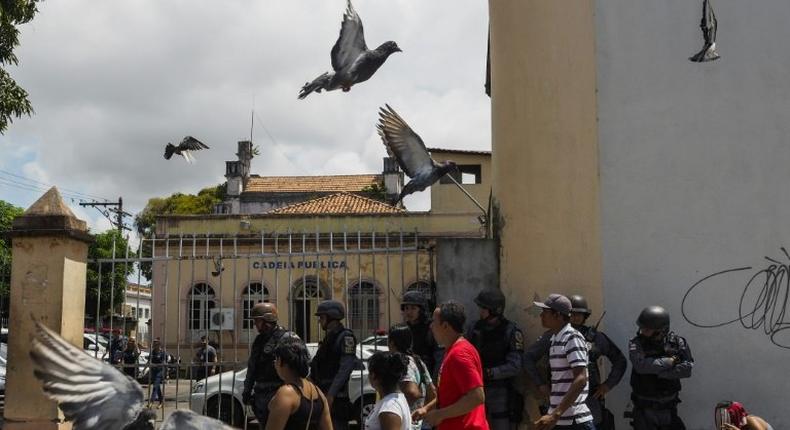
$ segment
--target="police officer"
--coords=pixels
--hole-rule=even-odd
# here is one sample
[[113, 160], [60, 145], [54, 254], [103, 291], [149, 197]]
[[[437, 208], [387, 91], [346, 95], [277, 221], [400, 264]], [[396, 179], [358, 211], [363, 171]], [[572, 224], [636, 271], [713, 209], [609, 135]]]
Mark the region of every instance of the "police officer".
[[436, 342], [430, 329], [430, 313], [434, 311], [429, 307], [428, 300], [420, 291], [412, 290], [405, 293], [402, 298], [401, 305], [401, 309], [404, 321], [408, 326], [411, 331], [413, 340], [412, 347], [412, 351], [420, 357], [430, 372], [434, 381], [438, 371], [438, 365], [441, 361], [442, 351]]
[[[600, 430], [614, 430], [614, 416], [605, 406], [605, 395], [620, 382], [627, 368], [627, 362], [625, 357], [618, 347], [602, 332], [597, 330], [597, 325], [593, 327], [584, 324], [591, 313], [585, 298], [579, 295], [574, 295], [569, 298], [572, 305], [570, 321], [573, 327], [583, 335], [587, 343], [589, 360], [588, 369], [589, 394], [587, 398], [586, 403], [593, 415], [595, 427]], [[611, 363], [611, 370], [606, 380], [601, 383], [601, 372], [598, 365], [598, 359], [602, 356], [606, 357]]]
[[250, 314], [258, 333], [252, 345], [247, 370], [242, 397], [245, 404], [251, 404], [261, 429], [265, 427], [269, 413], [268, 404], [282, 383], [274, 368], [274, 350], [284, 338], [299, 338], [296, 334], [287, 330], [278, 324], [278, 312], [276, 306], [271, 303], [257, 303], [252, 308]]
[[504, 317], [505, 297], [498, 289], [487, 289], [479, 293], [474, 300], [479, 309], [480, 318], [473, 326], [467, 335], [468, 340], [476, 347], [480, 356], [484, 372], [485, 408], [488, 422], [491, 430], [504, 430], [515, 429], [522, 418], [523, 398], [514, 388], [513, 380], [521, 371], [524, 346], [523, 334], [514, 322], [508, 320]]
[[356, 348], [356, 339], [352, 331], [344, 327], [341, 321], [345, 318], [345, 307], [341, 302], [334, 300], [328, 300], [319, 304], [315, 313], [319, 318], [319, 324], [326, 333], [318, 348], [310, 366], [310, 377], [322, 391], [325, 395], [329, 405], [334, 429], [339, 430], [348, 429], [348, 422], [351, 418], [351, 404], [349, 398], [348, 383], [351, 373], [357, 365]]
[[631, 381], [632, 393], [631, 398], [634, 405], [632, 427], [638, 430], [685, 430], [685, 426], [677, 413], [677, 405], [680, 401], [679, 394], [681, 387], [680, 379], [690, 377], [694, 361], [685, 339], [670, 331], [670, 317], [668, 312], [660, 306], [650, 306], [643, 309], [637, 320], [638, 334], [629, 341], [629, 353], [632, 366]]

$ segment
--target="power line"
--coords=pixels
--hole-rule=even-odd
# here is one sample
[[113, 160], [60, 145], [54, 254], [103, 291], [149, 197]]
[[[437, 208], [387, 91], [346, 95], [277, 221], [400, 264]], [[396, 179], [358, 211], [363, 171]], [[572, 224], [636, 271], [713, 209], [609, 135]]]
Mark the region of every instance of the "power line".
[[[0, 168], [0, 173], [24, 180], [36, 183], [46, 187], [48, 189], [54, 185], [23, 176], [1, 169]], [[59, 191], [63, 191], [79, 196], [84, 196], [83, 198], [87, 199], [91, 199], [102, 200], [108, 201], [109, 199], [85, 193], [71, 189], [67, 188], [62, 188], [58, 187]]]
[[253, 113], [258, 120], [257, 123], [264, 131], [271, 140], [273, 144], [273, 148], [296, 168], [306, 175], [309, 175], [309, 173], [296, 163], [292, 160], [279, 148], [279, 144], [277, 141], [265, 126], [263, 122], [257, 112], [253, 111]]
[[[39, 192], [46, 192], [49, 188], [43, 186], [21, 182], [15, 181], [11, 179], [3, 177], [0, 177], [0, 184], [9, 186], [28, 191]], [[67, 192], [63, 192], [61, 195], [72, 200], [86, 201], [87, 200], [96, 200], [92, 198], [87, 198]]]

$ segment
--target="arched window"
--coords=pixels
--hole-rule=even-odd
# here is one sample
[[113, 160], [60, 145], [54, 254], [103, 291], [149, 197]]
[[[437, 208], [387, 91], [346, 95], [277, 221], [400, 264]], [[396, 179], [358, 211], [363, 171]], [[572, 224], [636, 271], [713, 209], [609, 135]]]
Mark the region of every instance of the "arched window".
[[251, 283], [243, 290], [241, 298], [243, 311], [243, 329], [251, 329], [255, 327], [253, 321], [250, 317], [251, 310], [254, 305], [261, 302], [269, 302], [269, 291], [264, 285], [258, 282]]
[[298, 278], [294, 283], [291, 290], [291, 306], [290, 323], [292, 328], [298, 336], [307, 342], [314, 342], [318, 341], [319, 332], [318, 321], [314, 316], [317, 307], [320, 302], [331, 297], [328, 289], [325, 283], [321, 281], [314, 276], [307, 276]]
[[380, 291], [375, 285], [369, 282], [363, 281], [351, 287], [349, 291], [350, 325], [361, 341], [378, 328], [380, 313], [379, 307]]
[[210, 310], [216, 307], [215, 298], [215, 294], [212, 287], [205, 283], [198, 283], [193, 286], [188, 295], [188, 327], [192, 330], [208, 330], [209, 326]]

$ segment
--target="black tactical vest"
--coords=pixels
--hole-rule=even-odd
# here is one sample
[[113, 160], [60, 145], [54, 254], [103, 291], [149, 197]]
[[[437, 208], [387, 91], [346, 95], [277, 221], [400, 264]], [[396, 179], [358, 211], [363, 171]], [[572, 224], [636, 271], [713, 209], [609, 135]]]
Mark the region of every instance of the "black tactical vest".
[[[654, 374], [642, 374], [638, 373], [632, 369], [630, 384], [633, 390], [633, 395], [645, 398], [654, 398], [658, 399], [670, 397], [681, 391], [681, 382], [677, 379], [672, 379], [660, 378]], [[679, 347], [677, 336], [670, 332], [663, 343], [647, 342], [639, 337], [633, 339], [641, 349], [647, 358], [655, 358], [666, 357], [669, 355], [667, 351], [678, 351]]]
[[596, 344], [598, 333], [594, 328], [582, 325], [583, 326], [574, 326], [582, 335], [584, 338], [588, 348], [588, 379], [589, 389], [592, 390], [596, 388], [600, 383], [600, 371], [598, 365], [598, 360], [601, 355], [601, 353]]
[[345, 334], [349, 330], [341, 325], [333, 331], [327, 332], [326, 336], [320, 343], [317, 351], [311, 362], [311, 379], [319, 385], [319, 388], [325, 392], [329, 389], [336, 375], [340, 369], [340, 362], [342, 351], [338, 346], [338, 337]]
[[430, 323], [427, 321], [421, 321], [413, 325], [409, 324], [413, 339], [412, 342], [412, 351], [420, 357], [427, 368], [431, 373], [435, 368], [435, 354], [438, 347], [432, 335], [430, 328]]
[[483, 320], [478, 320], [473, 327], [470, 341], [476, 348], [480, 356], [483, 368], [490, 368], [499, 366], [505, 364], [507, 355], [510, 350], [511, 341], [510, 336], [513, 334], [512, 323], [503, 317], [498, 325], [492, 327]]
[[275, 387], [279, 387], [282, 383], [274, 368], [274, 351], [283, 337], [289, 332], [282, 327], [277, 326], [269, 336], [262, 334], [258, 334], [252, 346], [252, 350], [251, 355], [255, 364], [255, 371], [252, 379], [257, 383], [264, 384], [270, 384]]

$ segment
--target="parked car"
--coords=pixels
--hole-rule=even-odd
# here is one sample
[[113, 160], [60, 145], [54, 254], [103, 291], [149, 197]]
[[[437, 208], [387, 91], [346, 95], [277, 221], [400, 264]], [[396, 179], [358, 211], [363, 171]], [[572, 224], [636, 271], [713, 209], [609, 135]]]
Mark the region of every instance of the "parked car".
[[[238, 427], [244, 427], [245, 410], [242, 400], [242, 395], [247, 368], [235, 372], [230, 371], [215, 375], [195, 382], [192, 387], [191, 398], [191, 409], [198, 413], [218, 418], [228, 424]], [[376, 391], [369, 385], [367, 367], [367, 359], [375, 351], [368, 346], [361, 345], [357, 350], [357, 356], [363, 360], [366, 369], [352, 372], [349, 381], [349, 395], [353, 408], [353, 414], [356, 418], [361, 415], [363, 421], [372, 410], [376, 399]], [[307, 348], [311, 358], [316, 354], [318, 343], [307, 343]], [[376, 351], [388, 350], [386, 347], [375, 346]], [[255, 418], [249, 414], [248, 419]]]
[[101, 359], [105, 354], [108, 348], [108, 343], [104, 337], [89, 333], [83, 333], [83, 350], [90, 355], [96, 358]]

